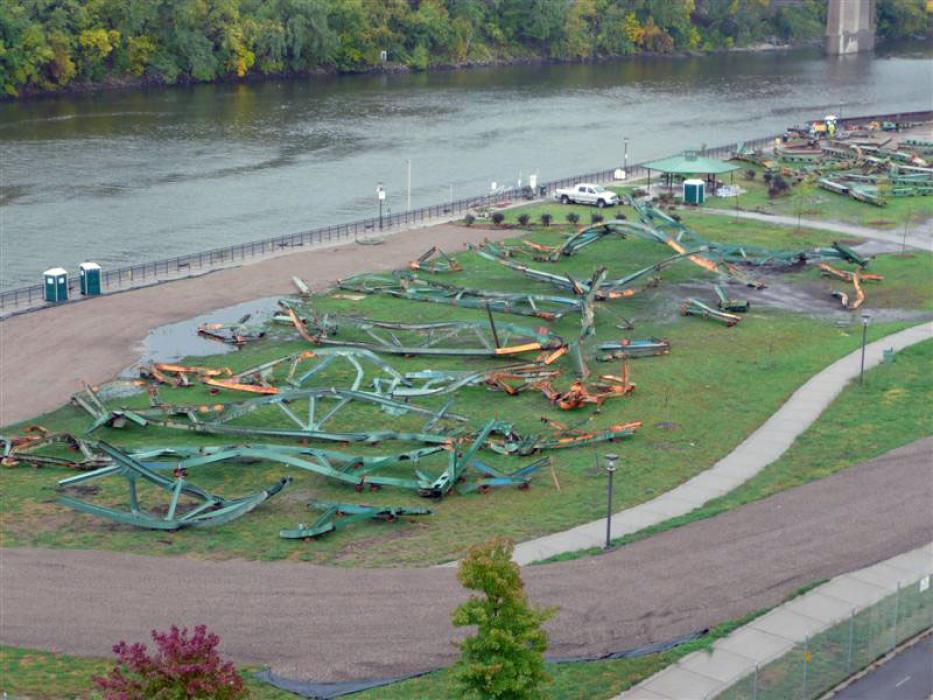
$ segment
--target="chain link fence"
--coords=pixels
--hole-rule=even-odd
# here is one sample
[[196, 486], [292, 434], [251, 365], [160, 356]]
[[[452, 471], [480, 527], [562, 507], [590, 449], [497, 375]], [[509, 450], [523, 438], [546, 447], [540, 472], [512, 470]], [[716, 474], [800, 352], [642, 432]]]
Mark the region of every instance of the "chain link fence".
[[817, 697], [894, 649], [898, 644], [933, 627], [933, 590], [929, 575], [907, 585], [899, 585], [895, 591], [861, 611], [853, 611], [834, 625], [796, 645], [789, 652], [736, 681], [725, 690], [709, 696], [721, 700], [809, 700]]

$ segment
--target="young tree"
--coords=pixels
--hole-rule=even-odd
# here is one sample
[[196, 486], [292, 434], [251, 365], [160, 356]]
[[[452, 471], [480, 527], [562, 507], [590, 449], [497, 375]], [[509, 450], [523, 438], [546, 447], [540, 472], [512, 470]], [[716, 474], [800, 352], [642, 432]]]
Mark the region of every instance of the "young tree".
[[514, 544], [509, 538], [498, 537], [486, 543], [471, 547], [459, 564], [458, 579], [466, 588], [480, 592], [483, 596], [473, 596], [454, 611], [452, 620], [455, 627], [477, 625], [477, 634], [464, 640], [461, 646], [461, 657], [453, 668], [463, 697], [496, 700], [529, 700], [541, 697], [541, 687], [551, 680], [545, 670], [543, 654], [547, 647], [547, 634], [540, 626], [555, 613], [557, 609], [534, 609], [528, 606], [518, 566], [512, 559]]

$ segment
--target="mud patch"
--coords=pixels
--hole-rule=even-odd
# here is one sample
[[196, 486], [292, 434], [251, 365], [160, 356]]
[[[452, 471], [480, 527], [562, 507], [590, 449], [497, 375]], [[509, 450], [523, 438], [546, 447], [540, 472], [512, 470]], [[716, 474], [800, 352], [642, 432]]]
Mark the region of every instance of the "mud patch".
[[207, 356], [227, 353], [237, 350], [235, 346], [207, 339], [198, 335], [197, 330], [200, 325], [207, 323], [234, 323], [247, 316], [251, 325], [262, 325], [271, 319], [278, 307], [281, 296], [263, 298], [219, 309], [179, 322], [158, 327], [150, 331], [144, 340], [140, 350], [142, 354], [138, 362], [121, 373], [122, 377], [137, 376], [136, 365], [157, 362], [174, 362], [188, 356]]

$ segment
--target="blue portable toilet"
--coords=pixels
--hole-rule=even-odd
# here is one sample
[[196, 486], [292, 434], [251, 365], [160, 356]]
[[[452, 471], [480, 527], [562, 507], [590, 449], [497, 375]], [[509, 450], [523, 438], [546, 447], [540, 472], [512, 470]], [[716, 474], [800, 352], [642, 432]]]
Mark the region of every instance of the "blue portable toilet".
[[44, 300], [48, 302], [62, 302], [68, 300], [68, 287], [67, 270], [57, 267], [44, 271]]
[[101, 295], [101, 266], [92, 262], [86, 262], [79, 265], [80, 287], [81, 295]]

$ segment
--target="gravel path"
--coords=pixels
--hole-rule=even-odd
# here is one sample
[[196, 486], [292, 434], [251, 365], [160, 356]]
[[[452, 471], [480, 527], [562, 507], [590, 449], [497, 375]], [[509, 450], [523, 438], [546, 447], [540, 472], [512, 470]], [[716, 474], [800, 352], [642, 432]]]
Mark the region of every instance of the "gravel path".
[[[328, 680], [385, 676], [443, 666], [456, 657], [449, 613], [464, 596], [451, 569], [350, 570], [286, 562], [201, 562], [187, 559], [138, 557], [110, 552], [0, 549], [0, 642], [83, 655], [106, 655], [116, 639], [143, 639], [150, 628], [206, 622], [224, 638], [224, 651], [240, 662], [269, 664], [279, 676]], [[923, 545], [933, 537], [933, 521], [929, 508], [933, 493], [933, 438], [927, 438], [839, 474], [656, 536], [603, 556], [523, 570], [533, 603], [562, 606], [551, 626], [551, 653], [561, 656], [605, 652], [667, 639], [777, 603], [800, 586], [864, 566]]]
[[296, 292], [290, 279], [297, 274], [318, 291], [329, 288], [337, 279], [362, 272], [398, 269], [435, 244], [450, 252], [460, 250], [467, 243], [478, 243], [487, 237], [497, 239], [515, 236], [516, 230], [494, 230], [445, 224], [391, 235], [381, 246], [350, 244], [275, 257], [241, 267], [225, 269], [202, 276], [108, 295], [0, 320], [0, 426], [21, 421], [58, 408], [86, 381], [94, 385], [107, 381], [138, 359], [143, 341], [151, 329], [218, 309], [263, 297]]

